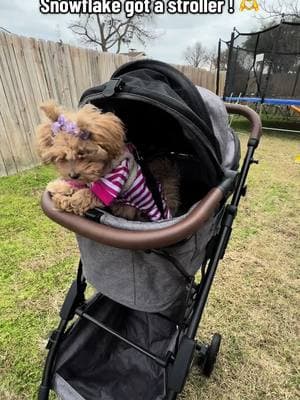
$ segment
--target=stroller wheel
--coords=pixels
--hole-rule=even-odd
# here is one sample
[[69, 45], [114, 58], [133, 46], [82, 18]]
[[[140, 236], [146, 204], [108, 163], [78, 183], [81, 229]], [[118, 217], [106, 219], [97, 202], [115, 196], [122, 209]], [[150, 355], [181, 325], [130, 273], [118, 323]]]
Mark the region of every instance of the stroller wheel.
[[213, 371], [219, 351], [222, 338], [220, 334], [216, 333], [215, 333], [212, 338], [210, 345], [206, 346], [205, 345], [201, 346], [201, 349], [199, 353], [199, 361], [198, 363], [201, 369], [203, 375], [207, 377], [210, 377]]

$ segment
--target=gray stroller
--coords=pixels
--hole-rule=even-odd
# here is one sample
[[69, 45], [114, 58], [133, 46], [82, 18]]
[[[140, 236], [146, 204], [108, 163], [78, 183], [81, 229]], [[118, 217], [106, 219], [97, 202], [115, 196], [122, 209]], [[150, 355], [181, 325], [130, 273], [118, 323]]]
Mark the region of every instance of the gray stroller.
[[[196, 87], [178, 71], [166, 64], [150, 60], [140, 60], [123, 66], [114, 73], [110, 81], [103, 85], [88, 90], [81, 96], [80, 105], [91, 103], [102, 110], [115, 112], [125, 123], [128, 139], [137, 148], [142, 168], [146, 168], [148, 159], [163, 155], [178, 164], [180, 172], [181, 208], [173, 219], [155, 222], [128, 221], [114, 216], [104, 209], [90, 210], [85, 217], [56, 211], [47, 192], [43, 194], [42, 207], [47, 216], [76, 234], [81, 256], [77, 278], [72, 284], [60, 312], [61, 320], [57, 329], [53, 331], [47, 346], [49, 350], [39, 391], [39, 400], [47, 400], [51, 389], [63, 400], [174, 400], [182, 390], [193, 361], [205, 376], [212, 374], [222, 337], [215, 333], [210, 344], [200, 343], [195, 338], [219, 261], [223, 258], [241, 197], [246, 193], [246, 180], [261, 133], [261, 123], [256, 113], [247, 107], [224, 104], [217, 96], [205, 89]], [[239, 173], [240, 148], [238, 139], [228, 125], [228, 113], [244, 115], [251, 123], [251, 132], [246, 155]], [[96, 289], [96, 294], [86, 301], [85, 294], [87, 282]], [[156, 183], [147, 171], [150, 186], [154, 196]], [[198, 271], [201, 279], [197, 284], [194, 276]]]

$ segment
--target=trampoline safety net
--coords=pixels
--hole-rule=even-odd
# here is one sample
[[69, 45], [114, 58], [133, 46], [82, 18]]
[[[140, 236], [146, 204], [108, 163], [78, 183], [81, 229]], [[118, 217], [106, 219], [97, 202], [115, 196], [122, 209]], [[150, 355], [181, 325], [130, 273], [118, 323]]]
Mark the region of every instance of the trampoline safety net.
[[227, 47], [223, 53], [220, 44], [219, 49], [219, 59], [224, 53], [228, 55], [227, 64], [227, 72], [224, 93], [224, 97], [260, 97], [262, 104], [265, 98], [296, 99], [300, 99], [300, 24], [283, 21], [277, 25], [256, 33], [241, 33], [236, 30], [232, 33], [231, 40], [225, 43]]

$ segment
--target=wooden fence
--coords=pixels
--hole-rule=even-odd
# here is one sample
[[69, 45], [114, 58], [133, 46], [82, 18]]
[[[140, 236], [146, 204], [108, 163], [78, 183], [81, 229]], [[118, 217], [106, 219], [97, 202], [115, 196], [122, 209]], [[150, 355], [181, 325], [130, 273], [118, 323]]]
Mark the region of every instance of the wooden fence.
[[[134, 59], [127, 56], [108, 53], [102, 53], [92, 50], [74, 47], [69, 45], [22, 37], [0, 32], [0, 176], [10, 175], [37, 165], [39, 161], [35, 150], [35, 127], [40, 123], [41, 117], [38, 105], [47, 99], [54, 99], [67, 107], [75, 107], [83, 91], [91, 86], [98, 85], [108, 80], [115, 69], [124, 63]], [[195, 84], [215, 90], [215, 74], [185, 66], [175, 66], [192, 79]]]
[[[195, 68], [191, 66], [185, 65], [172, 65], [184, 74], [196, 85], [204, 87], [216, 93], [216, 72], [211, 72], [206, 70]], [[219, 92], [223, 94], [225, 83], [226, 72], [220, 72], [220, 85]]]

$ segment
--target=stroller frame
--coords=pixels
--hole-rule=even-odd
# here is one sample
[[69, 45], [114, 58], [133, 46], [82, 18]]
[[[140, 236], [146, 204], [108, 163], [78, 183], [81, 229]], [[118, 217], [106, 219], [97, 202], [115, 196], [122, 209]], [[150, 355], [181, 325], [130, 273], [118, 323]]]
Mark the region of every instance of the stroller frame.
[[[221, 335], [215, 334], [210, 345], [199, 343], [195, 340], [196, 335], [219, 262], [224, 256], [231, 235], [233, 222], [237, 214], [239, 204], [241, 197], [246, 195], [246, 182], [250, 166], [259, 162], [253, 158], [261, 135], [261, 122], [259, 116], [250, 108], [239, 105], [226, 104], [227, 113], [243, 115], [251, 122], [251, 130], [246, 153], [241, 170], [235, 179], [228, 178], [219, 187], [223, 193], [223, 200], [224, 204], [232, 193], [232, 201], [226, 206], [222, 217], [221, 228], [219, 232], [209, 243], [205, 260], [202, 266], [202, 278], [199, 284], [194, 284], [194, 278], [182, 271], [179, 265], [173, 260], [174, 266], [183, 274], [190, 285], [191, 312], [188, 320], [185, 325], [180, 327], [182, 334], [182, 339], [178, 345], [176, 355], [169, 351], [164, 359], [133, 342], [99, 321], [96, 320], [88, 314], [88, 309], [85, 305], [85, 290], [87, 285], [82, 272], [82, 264], [80, 259], [77, 275], [77, 279], [73, 281], [60, 311], [60, 322], [57, 328], [52, 333], [47, 345], [48, 353], [45, 364], [41, 383], [38, 395], [38, 400], [48, 400], [51, 388], [54, 369], [59, 348], [70, 321], [76, 316], [86, 319], [156, 362], [160, 366], [166, 369], [168, 378], [166, 400], [175, 400], [184, 387], [195, 353], [198, 357], [199, 364], [204, 375], [209, 376], [213, 369], [220, 345]], [[48, 194], [45, 193], [42, 202], [43, 210], [50, 218], [54, 219], [48, 203]], [[58, 223], [65, 224], [55, 218]]]

